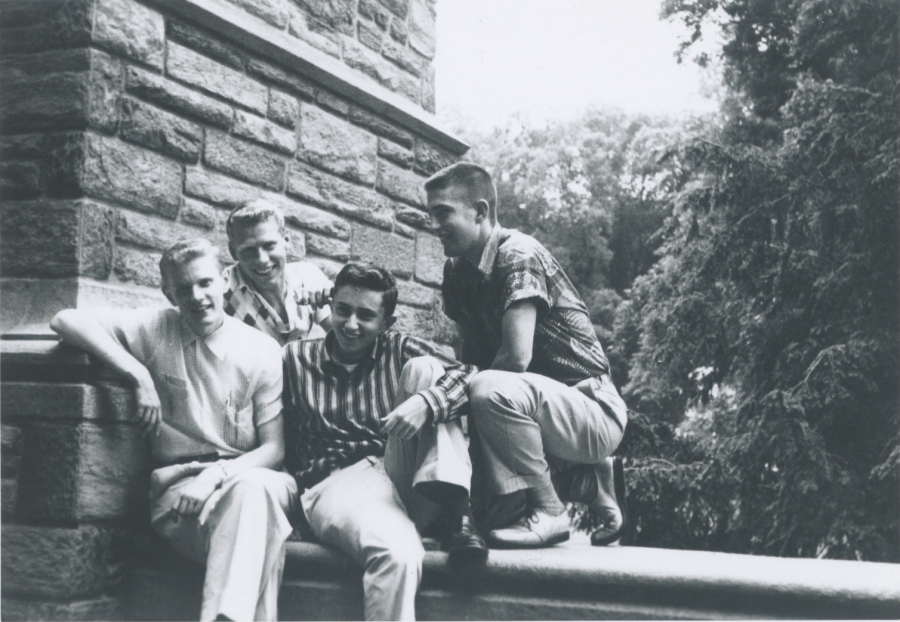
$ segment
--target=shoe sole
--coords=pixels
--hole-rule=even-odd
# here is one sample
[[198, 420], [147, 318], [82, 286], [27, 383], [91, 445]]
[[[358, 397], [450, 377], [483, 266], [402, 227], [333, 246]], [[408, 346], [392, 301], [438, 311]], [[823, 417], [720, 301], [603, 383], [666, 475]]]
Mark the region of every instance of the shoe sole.
[[624, 467], [621, 457], [616, 456], [613, 463], [614, 489], [616, 501], [622, 514], [622, 524], [616, 532], [602, 538], [595, 540], [592, 536], [591, 541], [592, 546], [607, 546], [622, 539], [626, 535], [627, 530], [630, 525], [624, 477]]

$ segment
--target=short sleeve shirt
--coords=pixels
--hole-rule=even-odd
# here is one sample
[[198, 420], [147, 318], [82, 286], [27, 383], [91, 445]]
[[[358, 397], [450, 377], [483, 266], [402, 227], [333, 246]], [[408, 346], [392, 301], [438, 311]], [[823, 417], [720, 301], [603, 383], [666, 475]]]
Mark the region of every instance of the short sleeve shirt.
[[465, 336], [462, 351], [462, 362], [489, 369], [501, 345], [503, 314], [514, 302], [531, 299], [536, 305], [538, 312], [532, 359], [527, 371], [547, 376], [570, 386], [588, 378], [601, 376], [609, 372], [608, 360], [597, 337], [584, 302], [555, 259], [536, 239], [517, 231], [495, 227], [484, 250], [478, 268], [459, 258], [449, 259], [445, 265], [442, 290], [446, 315], [461, 325]]
[[293, 262], [285, 265], [286, 295], [284, 302], [289, 322], [285, 323], [277, 312], [243, 275], [238, 264], [229, 267], [225, 271], [228, 288], [225, 294], [225, 309], [226, 313], [263, 332], [274, 339], [282, 346], [292, 341], [307, 338], [314, 325], [320, 323], [331, 315], [330, 307], [324, 307], [315, 311], [308, 305], [296, 305], [293, 294], [303, 289], [307, 292], [313, 292], [332, 287], [333, 284], [321, 270], [310, 262]]
[[153, 379], [161, 404], [162, 423], [158, 434], [151, 436], [152, 453], [158, 461], [170, 462], [197, 455], [216, 453], [224, 457], [237, 456], [259, 447], [258, 428], [280, 416], [282, 412], [282, 378], [281, 349], [274, 340], [228, 316], [217, 331], [206, 337], [199, 337], [183, 322], [177, 309], [161, 309], [119, 310], [97, 313], [98, 319], [111, 336], [148, 369]]

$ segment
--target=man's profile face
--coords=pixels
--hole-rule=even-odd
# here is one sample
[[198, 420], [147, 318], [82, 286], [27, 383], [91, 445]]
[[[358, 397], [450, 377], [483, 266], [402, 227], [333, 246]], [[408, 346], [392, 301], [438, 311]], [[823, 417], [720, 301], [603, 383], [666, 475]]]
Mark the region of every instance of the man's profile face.
[[229, 241], [230, 250], [237, 261], [243, 274], [248, 278], [257, 289], [267, 289], [280, 286], [284, 280], [284, 271], [287, 258], [287, 239], [273, 219], [268, 220], [246, 227], [237, 227]]
[[357, 363], [370, 352], [378, 336], [393, 324], [394, 317], [386, 318], [383, 303], [383, 293], [351, 285], [343, 285], [335, 290], [332, 306], [332, 329], [335, 335], [335, 358], [342, 363]]
[[225, 289], [225, 282], [216, 258], [208, 255], [204, 255], [172, 268], [163, 276], [163, 291], [171, 303], [177, 306], [186, 323], [198, 336], [208, 336], [220, 327], [224, 320], [224, 308], [223, 297]]
[[479, 229], [478, 213], [472, 204], [467, 189], [461, 185], [455, 184], [442, 189], [429, 191], [427, 199], [428, 207], [434, 229], [438, 235], [443, 247], [444, 253], [447, 257], [456, 257], [465, 256], [472, 253], [479, 245]]

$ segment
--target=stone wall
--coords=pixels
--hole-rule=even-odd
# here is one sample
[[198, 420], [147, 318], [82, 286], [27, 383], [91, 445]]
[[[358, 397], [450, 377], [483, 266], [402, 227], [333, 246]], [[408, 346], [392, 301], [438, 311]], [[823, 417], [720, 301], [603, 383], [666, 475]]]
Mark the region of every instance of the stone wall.
[[399, 328], [445, 343], [454, 338], [440, 311], [441, 247], [428, 230], [421, 183], [428, 174], [458, 158], [466, 146], [437, 127], [428, 111], [433, 109], [434, 6], [427, 0], [157, 0], [4, 0], [0, 5], [2, 68], [0, 75], [0, 190], [3, 244], [0, 259], [3, 333], [46, 333], [49, 317], [64, 307], [163, 305], [157, 266], [161, 251], [178, 238], [206, 235], [227, 253], [223, 223], [230, 209], [248, 199], [264, 195], [282, 206], [288, 218], [292, 258], [308, 258], [332, 276], [351, 257], [383, 263], [400, 279]]

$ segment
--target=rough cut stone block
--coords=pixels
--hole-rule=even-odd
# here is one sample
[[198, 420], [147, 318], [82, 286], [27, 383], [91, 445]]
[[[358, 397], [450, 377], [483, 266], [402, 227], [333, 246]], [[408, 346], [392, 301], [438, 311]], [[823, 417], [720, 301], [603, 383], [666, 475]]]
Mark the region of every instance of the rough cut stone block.
[[84, 73], [72, 74], [59, 73], [46, 75], [26, 76], [5, 80], [0, 93], [0, 123], [5, 128], [15, 128], [18, 132], [76, 129], [81, 129], [87, 125], [89, 101], [88, 75]]
[[381, 51], [382, 34], [380, 30], [376, 27], [371, 26], [362, 21], [358, 23], [358, 40], [367, 47], [377, 52]]
[[419, 56], [402, 45], [399, 45], [387, 39], [384, 44], [382, 51], [383, 56], [398, 65], [400, 68], [417, 77], [421, 76], [424, 67], [428, 66], [428, 60]]
[[320, 107], [338, 114], [340, 117], [346, 117], [350, 109], [350, 104], [347, 100], [332, 93], [326, 90], [319, 90], [316, 95], [316, 102]]
[[375, 22], [381, 30], [385, 30], [390, 20], [388, 13], [373, 0], [360, 0], [358, 7], [359, 15]]
[[293, 154], [296, 149], [297, 142], [295, 133], [284, 129], [258, 116], [240, 111], [235, 111], [235, 118], [233, 128], [234, 134], [273, 148], [283, 153]]
[[409, 43], [411, 47], [429, 59], [434, 58], [436, 47], [436, 27], [434, 10], [426, 0], [410, 0]]
[[392, 228], [394, 211], [393, 204], [373, 191], [339, 179], [333, 176], [300, 163], [292, 163], [288, 175], [288, 193], [315, 204], [335, 211], [340, 214], [354, 217], [387, 229]]
[[285, 0], [229, 0], [234, 4], [274, 26], [282, 31], [286, 25], [291, 12], [291, 5]]
[[416, 208], [404, 205], [398, 205], [396, 217], [398, 221], [420, 229], [431, 229], [431, 223], [429, 214], [421, 208]]
[[388, 138], [397, 143], [406, 147], [412, 147], [414, 140], [413, 135], [391, 122], [363, 108], [353, 106], [349, 112], [349, 120], [355, 124], [359, 125], [368, 129], [375, 133]]
[[184, 223], [199, 227], [206, 229], [213, 229], [217, 220], [216, 211], [213, 207], [199, 201], [197, 201], [186, 197], [181, 212], [181, 219]]
[[230, 106], [159, 76], [134, 67], [129, 67], [126, 71], [125, 83], [127, 91], [165, 107], [179, 111], [209, 122], [218, 127], [229, 128], [232, 120], [232, 110]]
[[415, 239], [417, 232], [414, 228], [398, 222], [394, 224], [393, 232], [398, 234], [411, 239]]
[[375, 52], [362, 45], [354, 39], [345, 36], [342, 40], [343, 58], [346, 64], [352, 68], [360, 71], [388, 89], [399, 93], [418, 103], [420, 96], [420, 83]]
[[121, 281], [154, 288], [161, 288], [161, 280], [158, 267], [161, 256], [159, 253], [147, 253], [127, 247], [119, 247], [116, 252], [114, 271]]
[[435, 70], [433, 66], [429, 66], [424, 72], [422, 82], [421, 105], [427, 111], [434, 114], [436, 109], [435, 90]]
[[167, 73], [178, 80], [197, 88], [215, 94], [265, 115], [268, 98], [266, 87], [238, 72], [192, 50], [174, 42], [169, 42], [166, 64]]
[[[7, 416], [25, 419], [31, 418], [54, 419], [100, 419], [108, 421], [131, 421], [133, 417], [133, 391], [116, 385], [104, 385], [96, 386], [85, 384], [55, 383], [8, 382], [3, 383], [3, 391], [0, 397], [0, 409]], [[6, 450], [6, 437], [4, 436], [4, 453]]]
[[417, 237], [416, 250], [416, 279], [422, 282], [440, 286], [443, 279], [443, 268], [446, 260], [440, 240], [433, 236], [420, 233]]
[[14, 519], [18, 485], [17, 479], [11, 477], [0, 480], [0, 512], [2, 512], [2, 521], [6, 523], [10, 522]]
[[395, 315], [397, 316], [396, 329], [403, 332], [409, 333], [424, 339], [431, 339], [433, 328], [433, 314], [431, 308], [425, 309], [410, 307], [403, 304], [397, 304]]
[[5, 160], [38, 160], [44, 153], [45, 148], [43, 134], [26, 134], [20, 135], [4, 136], [0, 137], [0, 159]]
[[390, 233], [362, 226], [355, 226], [353, 231], [352, 248], [353, 256], [381, 265], [393, 273], [403, 276], [411, 276], [414, 266], [415, 242]]
[[165, 35], [164, 19], [161, 14], [131, 0], [96, 0], [94, 8], [94, 21], [93, 38], [94, 42], [110, 50], [151, 66], [162, 70]]
[[93, 595], [118, 584], [124, 576], [124, 531], [120, 529], [89, 525], [72, 529], [52, 528], [12, 524], [2, 526], [2, 563], [4, 596], [26, 596], [64, 600]]
[[182, 225], [166, 220], [162, 220], [126, 210], [122, 210], [119, 215], [116, 232], [117, 240], [141, 247], [163, 251], [177, 240], [188, 236]]
[[393, 14], [402, 19], [406, 18], [409, 8], [409, 0], [379, 0], [379, 2], [390, 10]]
[[336, 58], [340, 58], [340, 44], [336, 37], [335, 33], [321, 32], [315, 32], [308, 27], [307, 16], [299, 11], [294, 11], [290, 20], [288, 31], [291, 35]]
[[351, 251], [350, 244], [347, 242], [313, 234], [306, 234], [306, 247], [307, 251], [319, 255], [342, 261], [346, 261], [350, 259]]
[[399, 294], [399, 301], [412, 306], [432, 308], [433, 302], [434, 290], [410, 281], [403, 281], [401, 280], [397, 282]]
[[294, 92], [306, 100], [313, 100], [316, 91], [314, 86], [309, 82], [302, 78], [275, 65], [265, 61], [253, 58], [249, 58], [245, 64], [249, 73], [262, 77]]
[[121, 96], [122, 70], [121, 62], [98, 50], [91, 50], [91, 71], [88, 85], [89, 93], [89, 125], [94, 128], [109, 133], [114, 133], [118, 126], [118, 102]]
[[67, 602], [45, 601], [37, 601], [29, 599], [12, 599], [4, 598], [1, 604], [5, 620], [66, 620], [73, 621], [116, 620], [125, 619], [123, 613], [123, 604], [121, 599], [103, 596], [92, 599]]
[[85, 151], [82, 184], [82, 189], [91, 196], [121, 202], [140, 210], [159, 214], [174, 219], [181, 203], [182, 169], [178, 163], [157, 154], [109, 137], [86, 134], [85, 139]]
[[410, 168], [415, 160], [415, 156], [413, 152], [405, 148], [382, 138], [378, 138], [378, 155], [399, 165], [404, 168]]
[[134, 99], [126, 97], [122, 99], [122, 116], [121, 133], [123, 138], [158, 151], [189, 163], [197, 163], [203, 142], [203, 131], [201, 127], [170, 113], [166, 112]]
[[13, 200], [32, 199], [40, 195], [40, 167], [38, 162], [20, 162], [4, 160], [0, 162], [0, 200]]
[[382, 161], [379, 167], [378, 176], [376, 187], [380, 191], [390, 196], [416, 206], [425, 206], [425, 201], [423, 184], [424, 179], [407, 170], [402, 169], [390, 163]]
[[174, 20], [170, 18], [167, 22], [167, 36], [171, 39], [226, 64], [238, 69], [243, 68], [243, 58], [235, 49], [214, 36], [208, 34], [200, 29]]
[[3, 226], [3, 243], [0, 247], [0, 262], [3, 276], [28, 276], [57, 278], [80, 275], [103, 279], [107, 277], [111, 266], [113, 213], [108, 209], [88, 201], [38, 201], [5, 203], [0, 208]]
[[400, 44], [405, 44], [408, 39], [408, 29], [405, 22], [396, 19], [391, 22], [390, 31], [391, 37]]
[[54, 50], [27, 54], [9, 54], [0, 60], [0, 74], [5, 80], [49, 73], [76, 73], [90, 70], [90, 56], [91, 50], [86, 48]]
[[420, 138], [416, 140], [415, 153], [415, 158], [416, 170], [426, 174], [430, 175], [447, 166], [455, 162], [458, 158], [439, 147]]
[[197, 197], [228, 208], [233, 208], [245, 202], [259, 197], [261, 193], [260, 189], [232, 178], [199, 168], [187, 168], [185, 178], [185, 194]]
[[270, 88], [269, 104], [267, 115], [269, 119], [284, 126], [294, 129], [299, 117], [300, 106], [298, 101], [295, 97]]
[[[0, 454], [0, 470], [3, 478], [14, 478], [18, 473], [21, 460], [22, 432], [20, 428], [9, 425], [2, 425], [2, 432], [0, 432], [0, 438], [2, 438], [2, 454]], [[6, 393], [6, 383], [2, 392]], [[11, 413], [5, 412], [6, 416], [10, 417]], [[5, 405], [3, 410], [6, 410]]]
[[214, 131], [207, 132], [204, 162], [210, 166], [244, 180], [260, 184], [272, 190], [281, 190], [284, 185], [284, 162], [281, 158], [262, 148], [236, 139], [230, 136]]
[[306, 229], [310, 229], [341, 240], [350, 240], [351, 228], [349, 223], [341, 218], [325, 211], [288, 199], [284, 196], [265, 194], [266, 198], [280, 207], [285, 215], [286, 221], [289, 225]]
[[18, 512], [21, 519], [30, 522], [91, 521], [125, 517], [137, 507], [137, 503], [147, 491], [147, 470], [149, 466], [149, 443], [134, 424], [60, 423], [35, 423], [26, 427], [23, 444], [23, 457], [19, 478]]
[[377, 162], [377, 139], [369, 133], [314, 106], [304, 105], [301, 109], [300, 139], [302, 148], [301, 155], [309, 162], [340, 175], [371, 185], [375, 183]]
[[312, 17], [328, 28], [346, 34], [352, 34], [355, 17], [355, 0], [299, 0], [300, 6], [306, 9]]

